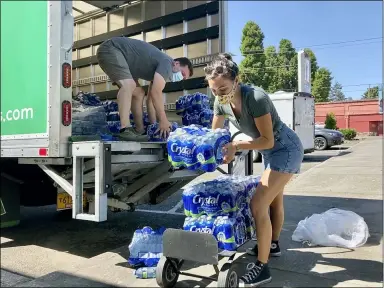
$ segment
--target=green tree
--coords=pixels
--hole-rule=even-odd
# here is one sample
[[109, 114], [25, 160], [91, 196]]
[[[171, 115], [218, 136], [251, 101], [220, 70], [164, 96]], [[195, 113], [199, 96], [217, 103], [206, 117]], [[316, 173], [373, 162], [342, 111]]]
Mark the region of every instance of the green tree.
[[[276, 92], [279, 88], [277, 84], [278, 68], [279, 64], [277, 56], [276, 48], [273, 46], [268, 46], [265, 50], [265, 70], [266, 70], [264, 74], [264, 82], [267, 88], [265, 88], [267, 92], [272, 93]], [[277, 67], [275, 68], [267, 68], [269, 67]]]
[[377, 86], [375, 86], [371, 88], [368, 88], [366, 92], [362, 95], [362, 99], [375, 99], [379, 98], [379, 87]]
[[311, 83], [313, 83], [314, 82], [316, 73], [319, 68], [318, 66], [317, 59], [314, 53], [311, 49], [307, 48], [304, 49], [304, 50], [308, 55], [310, 59], [311, 63]]
[[264, 47], [263, 45], [264, 35], [260, 27], [256, 23], [252, 21], [248, 21], [245, 25], [242, 31], [242, 34], [240, 50], [244, 58], [241, 62], [239, 67], [241, 76], [241, 82], [248, 83], [259, 86], [267, 90], [266, 83], [264, 83], [265, 73], [264, 65], [265, 61]]
[[279, 45], [279, 50], [277, 56], [278, 64], [279, 68], [277, 70], [277, 75], [276, 79], [277, 83], [275, 84], [278, 90], [293, 91], [297, 91], [298, 82], [297, 84], [298, 71], [297, 54], [293, 46], [291, 41], [287, 39], [281, 39]]
[[329, 97], [329, 101], [342, 101], [346, 100], [344, 93], [342, 91], [342, 86], [339, 82], [335, 82], [335, 83], [331, 88]]
[[335, 130], [337, 126], [337, 121], [334, 113], [332, 112], [331, 112], [326, 115], [325, 123], [323, 124], [325, 124], [325, 128], [327, 129], [331, 129]]
[[314, 95], [316, 103], [317, 102], [326, 102], [329, 100], [329, 96], [331, 85], [332, 78], [331, 73], [327, 68], [320, 68], [316, 71], [315, 78], [315, 79], [312, 85], [312, 94]]

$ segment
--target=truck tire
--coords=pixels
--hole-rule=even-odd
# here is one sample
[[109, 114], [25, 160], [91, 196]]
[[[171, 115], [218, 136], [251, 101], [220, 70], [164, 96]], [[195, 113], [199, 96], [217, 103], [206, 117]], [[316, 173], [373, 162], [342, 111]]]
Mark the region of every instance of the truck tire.
[[0, 219], [1, 221], [0, 228], [6, 228], [13, 227], [19, 225], [20, 221], [20, 184], [12, 180], [12, 178], [8, 177], [2, 173], [1, 178], [1, 196], [0, 200], [1, 210]]

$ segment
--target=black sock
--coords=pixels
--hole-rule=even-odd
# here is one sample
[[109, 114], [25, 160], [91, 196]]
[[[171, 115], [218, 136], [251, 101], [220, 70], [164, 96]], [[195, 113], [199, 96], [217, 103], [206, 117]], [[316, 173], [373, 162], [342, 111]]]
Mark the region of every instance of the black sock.
[[121, 133], [125, 132], [126, 128], [123, 128], [119, 130], [119, 133]]
[[257, 260], [255, 264], [258, 266], [262, 267], [266, 265], [268, 263], [263, 263], [258, 260]]

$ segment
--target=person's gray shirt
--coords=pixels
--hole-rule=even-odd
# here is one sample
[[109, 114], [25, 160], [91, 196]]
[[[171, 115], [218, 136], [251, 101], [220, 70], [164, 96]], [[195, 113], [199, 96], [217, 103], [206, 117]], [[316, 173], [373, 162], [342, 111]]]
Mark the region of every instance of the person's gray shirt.
[[252, 87], [242, 84], [241, 85], [241, 114], [239, 120], [234, 114], [230, 104], [221, 105], [216, 97], [214, 104], [214, 115], [222, 115], [229, 119], [231, 122], [238, 130], [254, 139], [260, 137], [260, 133], [255, 124], [254, 118], [260, 117], [270, 113], [272, 118], [273, 132], [274, 132], [280, 127], [282, 123], [272, 101], [266, 92], [262, 89], [258, 87]]
[[151, 44], [140, 40], [132, 39], [125, 37], [115, 37], [111, 39], [114, 46], [121, 51], [128, 64], [130, 72], [134, 80], [135, 79], [141, 79], [149, 81], [152, 81], [156, 71], [158, 73], [168, 82], [172, 80], [173, 70], [172, 72], [173, 64], [173, 59], [169, 56]]

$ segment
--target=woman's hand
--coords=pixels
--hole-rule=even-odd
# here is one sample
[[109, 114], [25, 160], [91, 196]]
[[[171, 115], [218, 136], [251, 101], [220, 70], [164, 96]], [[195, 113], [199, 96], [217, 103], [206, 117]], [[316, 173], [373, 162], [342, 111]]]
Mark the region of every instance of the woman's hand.
[[224, 164], [227, 164], [233, 161], [235, 157], [236, 151], [237, 150], [235, 144], [236, 143], [231, 142], [227, 144], [223, 147], [223, 152], [224, 156], [223, 161]]

